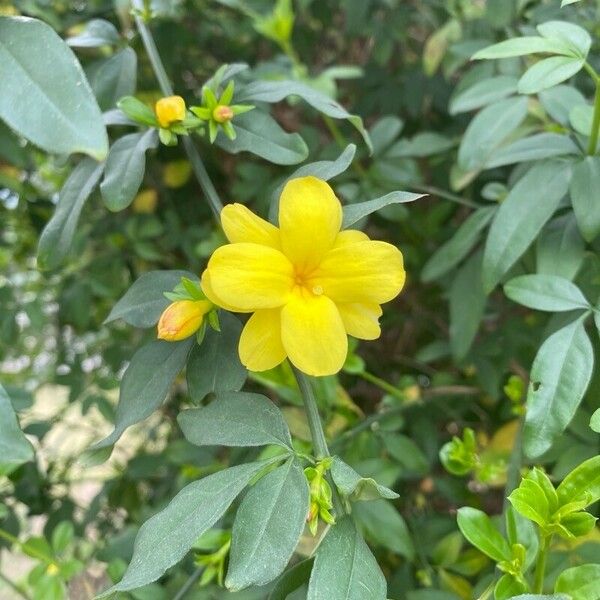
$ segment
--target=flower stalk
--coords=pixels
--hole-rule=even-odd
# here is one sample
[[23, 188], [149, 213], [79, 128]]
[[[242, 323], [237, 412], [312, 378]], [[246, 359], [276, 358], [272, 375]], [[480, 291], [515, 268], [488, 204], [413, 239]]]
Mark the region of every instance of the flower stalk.
[[600, 129], [600, 79], [596, 77], [596, 88], [593, 119], [588, 149], [588, 153], [591, 157], [596, 153]]
[[[174, 96], [174, 92], [152, 34], [144, 20], [140, 15], [145, 13], [143, 0], [133, 0], [134, 16], [135, 22], [162, 93], [166, 97]], [[187, 136], [183, 136], [183, 145], [197, 180], [206, 197], [215, 218], [219, 223], [220, 215], [223, 204], [208, 174], [201, 158], [191, 139]]]
[[547, 557], [550, 545], [551, 535], [543, 535], [543, 536], [537, 558], [534, 576], [534, 580], [533, 593], [538, 594], [542, 594], [546, 568]]

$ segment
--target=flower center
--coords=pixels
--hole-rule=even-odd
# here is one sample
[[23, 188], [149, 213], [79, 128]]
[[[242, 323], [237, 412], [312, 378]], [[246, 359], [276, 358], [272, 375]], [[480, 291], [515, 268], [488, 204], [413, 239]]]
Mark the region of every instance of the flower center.
[[294, 292], [304, 296], [305, 295], [312, 295], [319, 296], [324, 293], [323, 287], [319, 285], [314, 285], [311, 281], [312, 272], [296, 268], [294, 275]]

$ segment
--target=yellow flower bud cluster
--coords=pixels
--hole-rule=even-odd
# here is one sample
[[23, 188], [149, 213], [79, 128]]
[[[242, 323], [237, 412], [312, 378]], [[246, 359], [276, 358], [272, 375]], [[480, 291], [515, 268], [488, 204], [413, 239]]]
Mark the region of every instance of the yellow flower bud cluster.
[[307, 522], [310, 530], [313, 536], [317, 533], [319, 518], [327, 524], [335, 524], [334, 516], [330, 512], [333, 507], [331, 487], [325, 478], [325, 474], [331, 465], [331, 458], [326, 458], [317, 463], [315, 467], [309, 467], [304, 470], [305, 475], [309, 483], [310, 497], [310, 507]]

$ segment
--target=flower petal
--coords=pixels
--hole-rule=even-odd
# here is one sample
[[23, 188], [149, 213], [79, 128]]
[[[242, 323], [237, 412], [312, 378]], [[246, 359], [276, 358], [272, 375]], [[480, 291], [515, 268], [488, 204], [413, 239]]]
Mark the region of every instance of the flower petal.
[[265, 245], [277, 249], [281, 249], [280, 236], [278, 228], [256, 215], [245, 206], [238, 203], [226, 205], [221, 212], [221, 223], [226, 236], [231, 243], [252, 243]]
[[394, 245], [378, 241], [363, 241], [340, 246], [327, 253], [319, 267], [310, 278], [309, 285], [313, 288], [318, 287], [327, 296], [337, 303], [373, 303], [380, 304], [392, 300], [402, 289], [405, 279], [402, 254]]
[[349, 244], [358, 242], [363, 241], [368, 241], [369, 238], [364, 232], [357, 230], [348, 229], [340, 231], [336, 237], [334, 244], [334, 248]]
[[284, 305], [293, 286], [293, 267], [284, 255], [277, 250], [263, 245], [248, 243], [237, 243], [220, 247], [212, 254], [207, 267], [210, 291], [213, 301], [220, 306], [236, 311], [256, 310], [263, 308], [274, 308]]
[[281, 309], [267, 309], [256, 311], [245, 325], [240, 338], [239, 347], [239, 353], [241, 361], [250, 371], [258, 372], [268, 370], [280, 364], [287, 356], [281, 340]]
[[370, 340], [376, 339], [380, 336], [381, 332], [378, 320], [382, 313], [382, 309], [378, 304], [366, 303], [341, 303], [336, 305], [339, 311], [347, 333], [351, 336], [359, 339]]
[[243, 310], [228, 304], [221, 299], [217, 297], [213, 290], [208, 269], [203, 272], [201, 279], [201, 288], [206, 297], [214, 304], [226, 310], [233, 312], [253, 312], [252, 308]]
[[292, 363], [299, 369], [308, 375], [319, 376], [331, 375], [338, 372], [342, 367], [347, 355], [348, 342], [345, 329], [340, 315], [334, 303], [328, 298], [324, 296], [305, 296], [298, 294], [292, 294], [289, 301], [281, 311], [281, 329], [283, 346]]
[[325, 181], [310, 176], [292, 179], [286, 183], [281, 195], [279, 209], [279, 221], [283, 251], [298, 270], [305, 271], [316, 267], [324, 255], [333, 247], [336, 237], [340, 230], [342, 219], [342, 208], [332, 189]]

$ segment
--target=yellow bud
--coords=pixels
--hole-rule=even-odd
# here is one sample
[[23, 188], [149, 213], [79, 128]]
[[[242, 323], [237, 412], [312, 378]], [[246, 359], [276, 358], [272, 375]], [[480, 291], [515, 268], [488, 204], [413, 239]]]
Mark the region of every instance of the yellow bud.
[[54, 563], [50, 563], [47, 567], [46, 569], [46, 573], [51, 576], [55, 575], [60, 572], [59, 571], [59, 567]]
[[179, 96], [162, 97], [155, 105], [155, 112], [159, 123], [161, 127], [166, 128], [175, 122], [182, 121], [186, 115], [186, 107], [184, 99]]
[[158, 195], [156, 189], [147, 189], [138, 193], [133, 202], [132, 206], [134, 213], [147, 214], [154, 213], [158, 200]]
[[224, 123], [231, 120], [234, 115], [233, 110], [229, 106], [223, 105], [217, 105], [213, 111], [213, 119], [218, 123]]
[[182, 300], [174, 302], [167, 307], [160, 317], [157, 328], [158, 332], [157, 338], [169, 341], [178, 341], [186, 338], [194, 334], [199, 329], [202, 324], [204, 316], [213, 308], [212, 303], [206, 300]]

